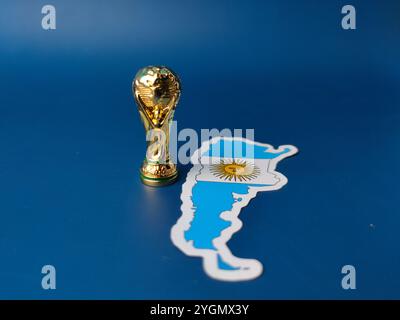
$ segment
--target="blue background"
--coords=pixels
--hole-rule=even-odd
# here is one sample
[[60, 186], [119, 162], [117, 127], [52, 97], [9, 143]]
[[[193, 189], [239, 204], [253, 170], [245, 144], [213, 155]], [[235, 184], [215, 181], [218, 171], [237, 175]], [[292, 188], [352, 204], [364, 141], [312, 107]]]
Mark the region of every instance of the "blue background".
[[[400, 298], [399, 179], [400, 143], [400, 40], [400, 1], [350, 1], [357, 8], [357, 30], [344, 31], [341, 27], [341, 9], [348, 1], [289, 0], [259, 1], [207, 0], [187, 1], [50, 1], [57, 8], [57, 30], [46, 31], [41, 28], [41, 7], [49, 2], [1, 0], [0, 10], [0, 298], [109, 298], [113, 299], [176, 298], [250, 298], [255, 299], [306, 298]], [[131, 82], [139, 67], [160, 64], [169, 66], [181, 76], [184, 91], [175, 116], [179, 128], [254, 128], [256, 141], [274, 145], [293, 144], [301, 150], [297, 156], [281, 162], [277, 169], [288, 177], [289, 182], [281, 191], [259, 194], [240, 214], [245, 227], [228, 243], [234, 254], [240, 257], [256, 258], [264, 264], [264, 274], [257, 280], [239, 283], [225, 283], [210, 279], [203, 272], [200, 259], [185, 256], [169, 240], [170, 229], [180, 215], [180, 191], [188, 167], [181, 167], [181, 181], [164, 189], [153, 189], [140, 184], [138, 171], [145, 152], [144, 132], [131, 92]], [[41, 267], [50, 263], [57, 268], [57, 290], [41, 289]], [[341, 289], [341, 267], [347, 264], [355, 265], [357, 272], [357, 290]]]

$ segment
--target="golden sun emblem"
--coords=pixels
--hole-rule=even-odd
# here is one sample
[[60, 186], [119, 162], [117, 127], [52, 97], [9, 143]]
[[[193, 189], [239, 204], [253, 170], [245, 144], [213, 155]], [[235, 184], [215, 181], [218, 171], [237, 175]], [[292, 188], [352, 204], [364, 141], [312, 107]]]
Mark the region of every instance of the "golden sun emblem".
[[232, 181], [248, 181], [254, 179], [260, 175], [260, 169], [252, 163], [241, 160], [221, 160], [219, 164], [211, 165], [210, 172], [215, 176], [221, 179]]

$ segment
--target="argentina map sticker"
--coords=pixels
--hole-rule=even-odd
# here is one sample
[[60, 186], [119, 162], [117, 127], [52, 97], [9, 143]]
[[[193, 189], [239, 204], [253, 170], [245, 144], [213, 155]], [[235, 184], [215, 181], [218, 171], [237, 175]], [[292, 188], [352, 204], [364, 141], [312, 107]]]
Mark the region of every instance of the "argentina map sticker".
[[262, 263], [254, 259], [245, 259], [237, 257], [231, 252], [227, 244], [233, 234], [241, 229], [242, 223], [238, 216], [240, 212], [258, 192], [278, 190], [284, 186], [288, 181], [286, 177], [275, 170], [280, 161], [297, 153], [298, 149], [291, 145], [284, 145], [274, 149], [271, 145], [259, 143], [240, 137], [217, 137], [205, 142], [196, 151], [191, 158], [192, 166], [182, 187], [181, 199], [182, 203], [181, 208], [182, 214], [171, 230], [171, 239], [175, 246], [187, 255], [202, 258], [203, 267], [206, 274], [215, 279], [226, 281], [241, 281], [254, 279], [261, 275], [263, 268]]

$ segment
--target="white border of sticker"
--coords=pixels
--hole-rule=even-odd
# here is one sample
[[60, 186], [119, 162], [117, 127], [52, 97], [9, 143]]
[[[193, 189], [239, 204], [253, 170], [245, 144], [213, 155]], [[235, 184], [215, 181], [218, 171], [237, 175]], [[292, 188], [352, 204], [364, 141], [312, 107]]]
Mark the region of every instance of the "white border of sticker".
[[[297, 147], [290, 145], [283, 145], [275, 150], [271, 145], [260, 143], [240, 137], [216, 137], [208, 141], [205, 141], [200, 148], [196, 150], [191, 159], [194, 164], [188, 174], [185, 182], [182, 187], [181, 199], [182, 203], [181, 208], [182, 214], [175, 225], [171, 228], [171, 239], [174, 245], [189, 256], [198, 257], [203, 257], [203, 267], [205, 271], [210, 277], [218, 280], [231, 281], [241, 281], [254, 279], [261, 275], [263, 268], [262, 264], [258, 260], [237, 258], [233, 255], [227, 245], [233, 234], [240, 230], [242, 226], [242, 222], [238, 217], [240, 212], [259, 191], [271, 191], [280, 189], [288, 182], [287, 178], [282, 174], [275, 171], [278, 162], [285, 158], [292, 156], [298, 152]], [[196, 182], [196, 177], [201, 171], [203, 167], [200, 163], [199, 159], [202, 154], [209, 149], [211, 144], [217, 143], [220, 139], [234, 141], [241, 141], [259, 146], [264, 147], [271, 153], [279, 153], [289, 148], [289, 151], [275, 158], [270, 159], [268, 172], [274, 175], [279, 181], [276, 185], [261, 187], [250, 187], [247, 195], [239, 195], [243, 200], [234, 202], [231, 210], [222, 212], [221, 217], [225, 220], [231, 222], [231, 226], [223, 230], [220, 236], [214, 239], [213, 243], [218, 252], [208, 249], [198, 249], [194, 247], [192, 241], [185, 240], [184, 233], [189, 229], [194, 216], [194, 212], [192, 198], [192, 190]], [[231, 266], [241, 268], [237, 270], [222, 270], [218, 268], [218, 253], [223, 260]], [[234, 193], [233, 196], [239, 196]]]

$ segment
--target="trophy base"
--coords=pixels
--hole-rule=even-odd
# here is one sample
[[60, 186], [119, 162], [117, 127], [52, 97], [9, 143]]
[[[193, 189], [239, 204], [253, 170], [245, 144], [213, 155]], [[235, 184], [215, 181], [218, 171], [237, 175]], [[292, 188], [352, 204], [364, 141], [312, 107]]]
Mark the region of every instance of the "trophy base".
[[176, 165], [172, 164], [151, 164], [145, 161], [141, 169], [140, 175], [142, 183], [146, 185], [153, 186], [155, 187], [168, 185], [173, 183], [177, 180], [178, 176], [178, 172], [176, 168]]
[[141, 179], [142, 183], [146, 185], [155, 187], [162, 186], [170, 185], [176, 181], [178, 177], [178, 173], [176, 172], [177, 173], [173, 176], [166, 178], [151, 178], [147, 177], [142, 174], [141, 175]]

